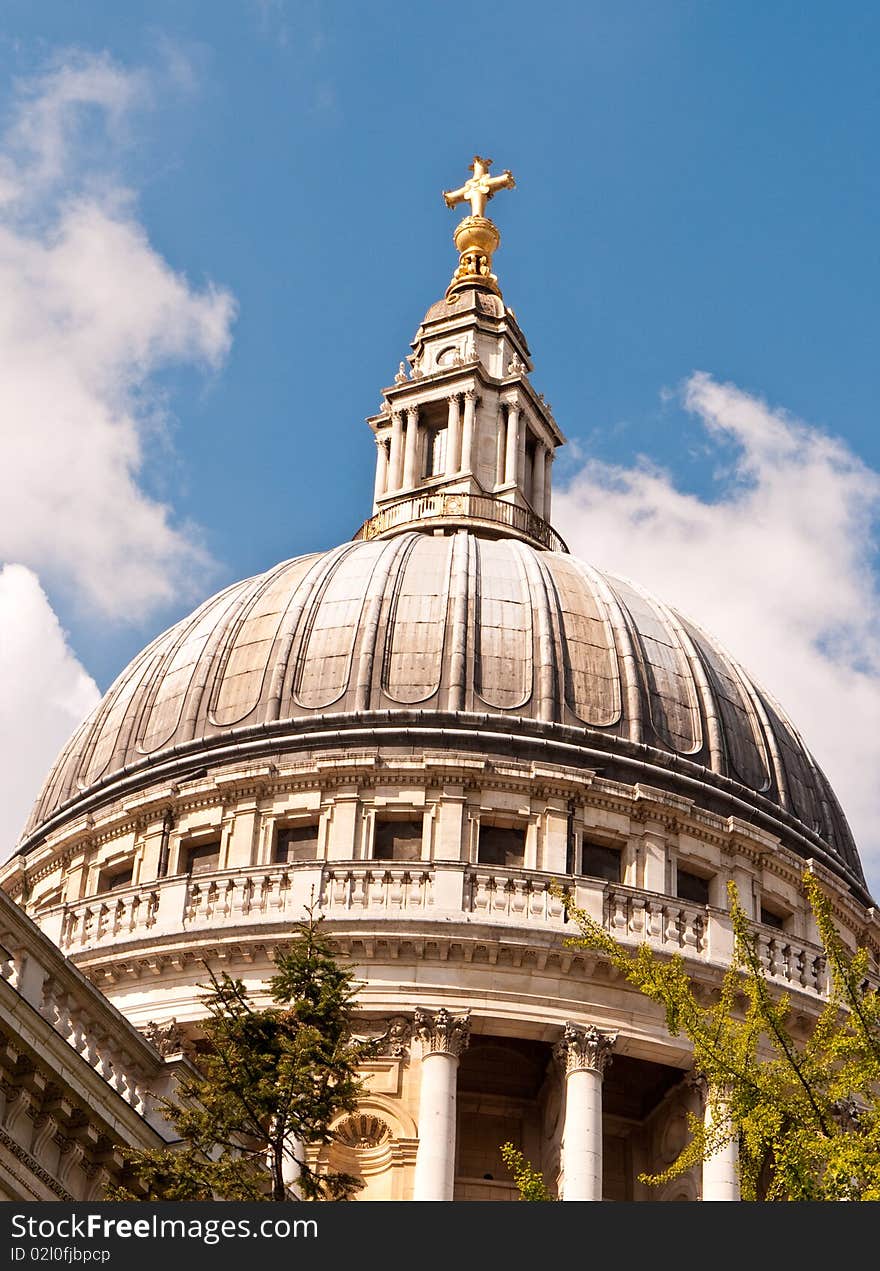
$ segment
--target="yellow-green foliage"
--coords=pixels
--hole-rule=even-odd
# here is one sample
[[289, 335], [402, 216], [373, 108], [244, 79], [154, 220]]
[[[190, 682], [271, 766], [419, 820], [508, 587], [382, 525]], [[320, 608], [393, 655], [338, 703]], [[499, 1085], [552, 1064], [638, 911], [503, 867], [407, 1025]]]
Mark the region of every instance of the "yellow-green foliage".
[[825, 948], [832, 983], [828, 1001], [806, 1038], [796, 1038], [790, 1025], [790, 999], [769, 982], [758, 954], [756, 938], [732, 884], [728, 887], [735, 944], [734, 960], [710, 1002], [697, 996], [682, 957], [661, 955], [645, 944], [634, 950], [625, 948], [565, 896], [565, 904], [582, 932], [565, 943], [600, 953], [624, 974], [628, 982], [664, 1009], [670, 1034], [687, 1036], [693, 1047], [694, 1070], [706, 1079], [713, 1115], [709, 1131], [701, 1118], [689, 1117], [691, 1138], [669, 1170], [643, 1179], [656, 1185], [684, 1173], [733, 1139], [738, 1140], [742, 1197], [748, 1200], [880, 1200], [880, 1003], [877, 992], [867, 986], [868, 953], [848, 954], [834, 923], [830, 906], [814, 875], [807, 872], [802, 880]]
[[514, 1183], [519, 1193], [519, 1199], [525, 1201], [547, 1201], [551, 1199], [543, 1177], [511, 1142], [507, 1142], [500, 1147], [501, 1156], [513, 1175]]

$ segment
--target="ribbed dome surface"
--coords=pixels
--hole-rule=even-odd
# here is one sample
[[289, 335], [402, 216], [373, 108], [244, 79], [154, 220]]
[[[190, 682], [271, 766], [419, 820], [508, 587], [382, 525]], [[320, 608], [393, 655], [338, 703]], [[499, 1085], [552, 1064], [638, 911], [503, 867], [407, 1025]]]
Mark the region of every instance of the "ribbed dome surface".
[[348, 543], [325, 553], [297, 558], [222, 591], [151, 643], [123, 672], [66, 747], [49, 775], [25, 833], [28, 837], [63, 807], [133, 765], [143, 766], [185, 743], [218, 744], [223, 738], [271, 722], [367, 712], [470, 712], [527, 719], [532, 733], [543, 724], [570, 726], [613, 752], [616, 739], [689, 761], [713, 780], [753, 793], [820, 838], [850, 877], [862, 878], [858, 858], [847, 824], [827, 781], [786, 719], [721, 648], [693, 625], [632, 584], [600, 573], [572, 556], [535, 550], [516, 540], [480, 538], [463, 531], [442, 538], [411, 531], [383, 541]]

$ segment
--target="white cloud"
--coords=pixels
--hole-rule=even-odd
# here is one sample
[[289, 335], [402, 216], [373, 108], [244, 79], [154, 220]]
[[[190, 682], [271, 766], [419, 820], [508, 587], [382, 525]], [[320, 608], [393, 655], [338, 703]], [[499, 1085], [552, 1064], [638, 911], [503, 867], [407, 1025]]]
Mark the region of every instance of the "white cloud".
[[[0, 151], [0, 565], [0, 669], [0, 855], [12, 848], [51, 761], [98, 695], [96, 686], [70, 649], [37, 575], [52, 596], [63, 591], [95, 621], [140, 621], [158, 606], [200, 586], [208, 559], [193, 528], [176, 524], [171, 510], [144, 491], [146, 445], [166, 420], [156, 374], [174, 363], [216, 369], [228, 351], [235, 304], [228, 293], [210, 284], [195, 287], [152, 247], [138, 218], [134, 196], [117, 172], [137, 114], [162, 87], [149, 73], [124, 69], [106, 57], [72, 52], [55, 60], [43, 74], [15, 86]], [[176, 53], [161, 73], [165, 90], [192, 88]]]
[[210, 284], [196, 288], [155, 251], [137, 217], [132, 194], [114, 172], [114, 158], [134, 108], [148, 100], [152, 84], [146, 73], [126, 71], [104, 57], [76, 54], [55, 63], [45, 74], [17, 87], [10, 120], [0, 148], [0, 420], [4, 460], [0, 473], [0, 559], [32, 566], [51, 589], [63, 586], [101, 616], [138, 620], [177, 593], [206, 563], [196, 532], [175, 524], [170, 510], [141, 488], [145, 440], [163, 419], [163, 401], [155, 385], [155, 373], [174, 362], [217, 368], [228, 350], [235, 305], [228, 293]]
[[591, 462], [554, 499], [554, 519], [574, 552], [607, 569], [636, 579], [717, 636], [752, 675], [780, 701], [832, 782], [853, 828], [873, 894], [880, 896], [880, 597], [880, 582], [875, 569], [876, 527], [880, 504], [880, 479], [843, 442], [736, 388], [698, 372], [684, 385], [684, 405], [700, 419], [727, 462], [732, 446], [736, 460], [718, 470], [716, 497], [708, 501], [678, 489], [671, 474], [644, 462], [628, 468]]
[[3, 796], [0, 800], [0, 860], [10, 853], [19, 836], [40, 785], [57, 754], [74, 729], [99, 700], [99, 689], [68, 647], [64, 633], [36, 576], [23, 566], [13, 565], [0, 569], [0, 735], [3, 739]]

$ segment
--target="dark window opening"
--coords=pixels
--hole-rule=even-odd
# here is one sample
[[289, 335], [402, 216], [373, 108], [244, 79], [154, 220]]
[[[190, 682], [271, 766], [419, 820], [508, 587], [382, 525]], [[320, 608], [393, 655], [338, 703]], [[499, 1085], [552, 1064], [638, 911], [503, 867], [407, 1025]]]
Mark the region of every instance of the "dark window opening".
[[780, 930], [784, 929], [785, 920], [783, 916], [779, 914], [767, 909], [762, 906], [760, 912], [760, 922], [764, 925]]
[[495, 865], [513, 868], [522, 868], [524, 864], [525, 848], [525, 828], [504, 828], [492, 826], [480, 826], [478, 852], [478, 860], [480, 864]]
[[283, 828], [277, 830], [273, 860], [277, 863], [291, 863], [317, 859], [318, 841], [318, 824], [312, 824], [303, 826]]
[[220, 840], [210, 842], [190, 847], [185, 850], [183, 872], [191, 874], [198, 874], [216, 871], [219, 867], [220, 849]]
[[400, 820], [376, 821], [375, 828], [373, 857], [378, 860], [416, 861], [421, 860], [423, 829], [423, 821]]
[[126, 868], [120, 869], [113, 871], [102, 872], [100, 876], [100, 891], [104, 892], [118, 889], [126, 887], [132, 884], [133, 878], [133, 865]]
[[425, 433], [425, 460], [423, 476], [427, 479], [445, 474], [446, 464], [447, 428], [445, 425], [428, 428]]
[[679, 868], [677, 872], [677, 889], [676, 894], [678, 898], [702, 905], [709, 905], [709, 879]]
[[601, 879], [612, 882], [619, 882], [621, 878], [621, 852], [616, 849], [588, 842], [584, 842], [582, 846], [581, 861], [581, 873], [587, 876]]

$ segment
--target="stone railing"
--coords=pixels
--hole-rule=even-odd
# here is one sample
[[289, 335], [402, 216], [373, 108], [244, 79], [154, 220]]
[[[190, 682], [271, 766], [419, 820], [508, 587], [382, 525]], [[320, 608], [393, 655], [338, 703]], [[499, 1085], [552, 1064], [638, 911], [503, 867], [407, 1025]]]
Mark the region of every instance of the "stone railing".
[[31, 1007], [87, 1062], [128, 1105], [155, 1124], [164, 1124], [150, 1093], [162, 1092], [166, 1066], [160, 1055], [57, 948], [55, 943], [10, 900], [0, 892], [0, 977]]
[[[545, 928], [566, 936], [575, 932], [553, 887], [556, 877], [550, 873], [452, 862], [311, 862], [243, 868], [193, 876], [180, 875], [61, 906], [38, 915], [40, 924], [68, 955], [142, 941], [198, 938], [200, 932], [291, 923], [303, 917], [306, 906], [313, 903], [331, 919], [378, 920], [399, 916], [414, 919], [489, 923], [535, 930]], [[643, 890], [586, 878], [566, 879], [566, 887], [578, 905], [625, 945], [648, 943], [655, 949], [725, 966], [733, 953], [733, 933], [728, 912]], [[822, 948], [782, 932], [755, 925], [763, 965], [774, 979], [793, 988], [824, 992], [828, 981]]]
[[492, 496], [462, 493], [428, 493], [402, 500], [382, 509], [363, 524], [354, 536], [354, 541], [374, 539], [416, 522], [502, 526], [517, 536], [548, 550], [567, 553], [569, 548], [548, 522], [531, 511]]

